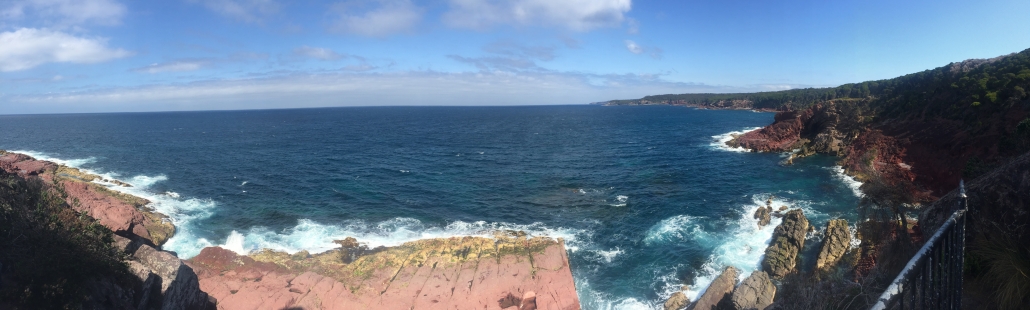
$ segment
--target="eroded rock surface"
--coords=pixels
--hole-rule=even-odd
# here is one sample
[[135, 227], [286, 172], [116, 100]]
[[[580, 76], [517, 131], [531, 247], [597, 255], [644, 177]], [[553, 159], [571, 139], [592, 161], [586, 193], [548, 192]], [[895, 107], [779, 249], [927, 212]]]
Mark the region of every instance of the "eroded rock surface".
[[770, 207], [759, 207], [753, 215], [753, 218], [757, 220], [760, 228], [765, 226], [769, 224], [771, 220], [771, 216], [772, 208]]
[[739, 270], [731, 266], [725, 268], [723, 272], [713, 281], [691, 309], [696, 310], [714, 310], [723, 309], [731, 304], [730, 300], [739, 275]]
[[763, 271], [755, 271], [747, 278], [734, 290], [731, 300], [734, 310], [764, 310], [772, 304], [776, 293], [776, 287], [771, 281], [767, 273]]
[[824, 241], [818, 256], [816, 266], [819, 269], [833, 265], [841, 258], [842, 258], [850, 246], [851, 236], [848, 227], [847, 221], [842, 219], [834, 219], [829, 221], [828, 225], [824, 233]]
[[663, 306], [664, 310], [680, 310], [685, 308], [689, 305], [690, 301], [683, 291], [679, 291], [671, 295], [669, 299], [667, 299]]
[[280, 252], [266, 251], [245, 256], [217, 247], [206, 248], [197, 256], [188, 261], [200, 277], [200, 287], [215, 298], [219, 309], [277, 309], [295, 307], [310, 309], [539, 309], [574, 310], [580, 307], [563, 241], [546, 238], [527, 238], [523, 235], [510, 235], [493, 238], [470, 237], [420, 240], [378, 250], [344, 263], [350, 257], [338, 249], [304, 258]]
[[795, 209], [789, 211], [785, 214], [781, 223], [775, 230], [773, 234], [771, 244], [766, 250], [764, 259], [762, 263], [762, 268], [774, 278], [781, 278], [794, 270], [798, 259], [798, 254], [804, 245], [806, 234], [809, 228], [809, 223], [801, 209]]
[[139, 236], [158, 246], [162, 244], [174, 234], [174, 227], [164, 216], [146, 209], [147, 200], [141, 198], [112, 191], [99, 184], [91, 182], [101, 178], [80, 170], [46, 161], [37, 160], [27, 155], [0, 151], [0, 169], [23, 177], [38, 176], [47, 183], [55, 185], [63, 189], [67, 203], [77, 211], [85, 212], [116, 233], [124, 236], [131, 235]]

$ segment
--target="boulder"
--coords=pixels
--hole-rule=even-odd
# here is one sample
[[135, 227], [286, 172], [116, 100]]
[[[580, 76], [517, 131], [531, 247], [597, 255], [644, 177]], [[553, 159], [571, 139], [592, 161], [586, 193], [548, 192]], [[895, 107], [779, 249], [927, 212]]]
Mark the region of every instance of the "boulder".
[[806, 234], [809, 227], [809, 223], [802, 210], [798, 209], [794, 209], [785, 214], [781, 223], [775, 230], [773, 234], [771, 244], [766, 250], [764, 259], [762, 263], [762, 268], [774, 278], [781, 278], [794, 270], [797, 263], [798, 255], [804, 244]]
[[818, 256], [816, 266], [819, 269], [831, 266], [836, 263], [839, 259], [843, 257], [847, 250], [849, 249], [851, 237], [846, 220], [840, 219], [834, 219], [829, 222], [824, 234], [824, 241]]
[[728, 305], [735, 286], [736, 287], [739, 270], [731, 266], [725, 268], [723, 272], [711, 283], [704, 293], [693, 306], [692, 310], [713, 310], [722, 309]]
[[771, 281], [767, 273], [763, 271], [755, 271], [747, 278], [735, 289], [731, 298], [733, 309], [738, 310], [764, 310], [772, 304], [776, 291], [776, 287]]
[[769, 224], [771, 220], [771, 214], [772, 208], [767, 206], [768, 207], [759, 207], [752, 216], [758, 220], [758, 225], [760, 228], [765, 226]]
[[671, 296], [664, 304], [664, 310], [680, 310], [685, 308], [690, 302], [689, 298], [685, 295], [683, 291], [678, 291]]
[[158, 250], [148, 245], [138, 237], [131, 239], [120, 236], [114, 235], [114, 241], [115, 247], [129, 255], [130, 260], [126, 262], [130, 271], [137, 279], [131, 289], [137, 293], [132, 299], [137, 309], [151, 308], [170, 309], [208, 309], [211, 305], [208, 301], [208, 295], [200, 290], [198, 278], [192, 269], [170, 252]]

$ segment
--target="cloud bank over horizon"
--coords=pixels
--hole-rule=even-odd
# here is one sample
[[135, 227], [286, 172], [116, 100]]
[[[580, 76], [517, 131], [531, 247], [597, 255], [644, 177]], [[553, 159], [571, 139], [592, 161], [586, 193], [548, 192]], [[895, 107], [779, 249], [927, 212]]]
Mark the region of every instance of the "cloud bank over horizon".
[[[627, 0], [337, 0], [296, 2], [280, 0], [183, 0], [148, 2], [117, 0], [10, 0], [0, 3], [0, 114], [276, 108], [371, 105], [499, 105], [576, 104], [670, 93], [774, 91], [802, 87], [819, 87], [899, 76], [970, 58], [988, 58], [1030, 47], [1030, 22], [1015, 13], [1030, 10], [1030, 3], [970, 3], [947, 0], [934, 7], [891, 3], [886, 0], [845, 4], [761, 3], [743, 8], [715, 1], [656, 3]], [[989, 15], [996, 17], [974, 25], [959, 26], [948, 20]], [[982, 44], [962, 45], [946, 44], [952, 37], [977, 36]], [[811, 12], [840, 12], [847, 12], [831, 22]]]

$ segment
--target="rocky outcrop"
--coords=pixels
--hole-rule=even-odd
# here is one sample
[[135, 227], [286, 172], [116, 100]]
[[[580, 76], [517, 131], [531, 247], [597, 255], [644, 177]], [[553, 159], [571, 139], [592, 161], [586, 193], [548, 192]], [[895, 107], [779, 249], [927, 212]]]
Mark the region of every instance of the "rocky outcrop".
[[90, 182], [103, 179], [74, 168], [34, 159], [23, 154], [4, 152], [0, 154], [0, 169], [23, 176], [39, 176], [48, 183], [58, 185], [62, 190], [68, 204], [78, 211], [86, 213], [116, 233], [126, 237], [132, 235], [142, 237], [158, 247], [174, 234], [174, 227], [165, 216], [147, 209], [145, 205], [150, 202], [141, 198], [112, 191], [99, 184]]
[[91, 182], [98, 180], [114, 186], [129, 186], [115, 180], [107, 180], [74, 168], [34, 159], [26, 155], [0, 151], [0, 169], [7, 173], [15, 174], [23, 178], [37, 178], [62, 197], [68, 207], [88, 215], [113, 232], [115, 248], [125, 253], [125, 263], [131, 276], [127, 282], [110, 278], [101, 278], [94, 280], [85, 288], [90, 297], [84, 307], [89, 308], [133, 309], [207, 309], [214, 306], [209, 302], [207, 294], [200, 290], [198, 276], [173, 253], [156, 248], [174, 234], [174, 228], [165, 216], [146, 209], [145, 205], [149, 202], [141, 198], [109, 190], [103, 185]]
[[754, 219], [758, 220], [758, 225], [760, 228], [765, 226], [769, 224], [771, 220], [771, 216], [772, 208], [770, 207], [759, 207], [753, 215]]
[[842, 219], [834, 219], [830, 220], [824, 233], [824, 241], [817, 258], [816, 267], [820, 269], [834, 265], [839, 260], [842, 258], [850, 246], [851, 236], [847, 221]]
[[162, 309], [206, 309], [211, 305], [208, 300], [208, 295], [200, 290], [199, 283], [196, 273], [172, 253], [158, 250], [139, 240], [133, 240], [115, 235], [115, 242], [117, 247], [128, 255], [130, 260], [126, 262], [129, 266], [131, 273], [139, 279], [137, 291], [141, 293], [135, 300], [135, 304], [141, 309], [145, 308]]
[[693, 305], [690, 309], [697, 310], [713, 310], [724, 309], [731, 305], [731, 296], [737, 283], [737, 279], [739, 275], [739, 270], [731, 266], [725, 268], [723, 272], [715, 279]]
[[295, 307], [307, 309], [539, 309], [579, 309], [579, 303], [563, 241], [546, 238], [528, 238], [523, 234], [505, 234], [493, 238], [471, 237], [420, 240], [393, 247], [371, 251], [348, 262], [340, 249], [304, 257], [280, 252], [266, 251], [244, 256], [216, 247], [207, 248], [187, 262], [198, 272], [201, 288], [216, 298], [218, 309], [277, 309]]
[[738, 286], [734, 291], [731, 300], [734, 310], [764, 310], [772, 304], [776, 293], [776, 288], [765, 271], [755, 271]]
[[749, 132], [730, 140], [727, 144], [736, 147], [741, 147], [760, 152], [789, 152], [795, 150], [799, 150], [795, 157], [802, 157], [817, 153], [836, 155], [842, 155], [847, 144], [860, 128], [860, 122], [859, 109], [854, 105], [860, 105], [855, 100], [839, 100], [822, 102], [802, 111], [787, 111], [776, 113], [773, 124], [757, 130]]
[[766, 250], [764, 259], [762, 262], [762, 268], [774, 278], [781, 278], [787, 274], [792, 272], [797, 264], [799, 251], [803, 248], [806, 234], [809, 228], [809, 223], [801, 209], [795, 209], [787, 212], [783, 218], [781, 224], [777, 226], [773, 234], [771, 244]]
[[685, 308], [689, 305], [690, 301], [686, 295], [683, 290], [677, 292], [672, 294], [666, 301], [663, 306], [663, 310], [680, 310]]

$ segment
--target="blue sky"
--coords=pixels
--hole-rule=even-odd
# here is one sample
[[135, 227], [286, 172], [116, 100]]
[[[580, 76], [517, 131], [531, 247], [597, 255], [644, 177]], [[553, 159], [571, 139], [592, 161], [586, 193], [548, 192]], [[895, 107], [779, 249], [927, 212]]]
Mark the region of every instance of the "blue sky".
[[94, 0], [0, 0], [0, 114], [279, 108], [382, 105], [499, 105], [576, 104], [668, 93], [764, 91], [803, 87], [818, 87], [894, 77], [972, 58], [989, 58], [1030, 48], [1030, 1], [848, 1], [800, 1], [460, 0], [417, 1], [403, 0], [326, 1], [243, 0], [180, 0], [152, 1]]

